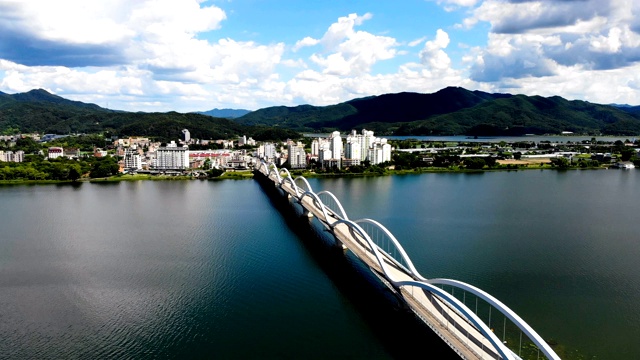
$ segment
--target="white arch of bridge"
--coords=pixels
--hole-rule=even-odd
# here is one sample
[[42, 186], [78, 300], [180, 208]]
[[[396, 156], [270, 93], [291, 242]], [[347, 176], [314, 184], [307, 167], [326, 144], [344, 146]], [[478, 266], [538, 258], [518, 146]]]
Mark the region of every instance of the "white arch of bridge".
[[331, 225], [334, 227], [340, 224], [344, 224], [356, 230], [361, 237], [365, 240], [372, 251], [376, 259], [386, 278], [397, 287], [406, 286], [414, 286], [422, 288], [436, 294], [463, 314], [466, 318], [472, 322], [481, 333], [494, 347], [504, 359], [515, 360], [512, 351], [505, 346], [495, 335], [482, 320], [481, 320], [467, 307], [454, 297], [441, 289], [424, 282], [415, 280], [409, 281], [397, 279], [394, 278], [377, 246], [370, 237], [367, 232], [362, 229], [357, 223], [349, 220], [340, 220]]
[[298, 199], [298, 200], [301, 204], [305, 196], [307, 196], [311, 197], [314, 202], [314, 206], [315, 205], [321, 209], [324, 217], [324, 219], [323, 219], [326, 224], [330, 224], [329, 220], [329, 216], [326, 210], [327, 207], [326, 207], [316, 193], [308, 191], [305, 191]]
[[264, 174], [265, 175], [269, 174], [268, 173], [267, 167], [265, 162], [263, 161], [265, 160], [260, 159], [260, 163], [258, 165], [258, 171]]
[[278, 186], [282, 184], [282, 178], [276, 166], [272, 164], [270, 164], [269, 167], [269, 172], [267, 176], [268, 177], [270, 177], [272, 173], [273, 174], [275, 175], [278, 182]]
[[294, 179], [294, 182], [302, 181], [306, 187], [305, 191], [308, 191], [313, 192], [313, 190], [310, 184], [307, 179], [303, 176], [298, 176], [298, 177]]
[[548, 358], [553, 359], [560, 359], [550, 347], [529, 325], [507, 306], [491, 295], [480, 289], [471, 285], [457, 280], [447, 279], [428, 279], [422, 276], [417, 270], [399, 242], [389, 230], [377, 221], [370, 219], [361, 219], [354, 222], [357, 223], [370, 223], [381, 229], [393, 243], [403, 259], [406, 263], [411, 276], [425, 283], [436, 285], [438, 284], [451, 286], [468, 292], [482, 299], [498, 310], [509, 319], [529, 337]]
[[[331, 193], [326, 190], [321, 193], [328, 193], [339, 205], [343, 218], [336, 221], [330, 227], [334, 227], [342, 223], [357, 231], [368, 244], [372, 250], [380, 267], [391, 282], [398, 286], [416, 286], [436, 294], [466, 316], [494, 346], [505, 359], [511, 359], [515, 356], [471, 310], [454, 297], [434, 285], [447, 285], [467, 291], [486, 301], [508, 318], [534, 342], [547, 358], [555, 360], [561, 360], [550, 347], [528, 324], [509, 308], [494, 297], [482, 290], [469, 284], [460, 281], [449, 279], [428, 279], [423, 277], [415, 268], [412, 262], [399, 242], [389, 230], [377, 221], [370, 219], [362, 219], [355, 221], [348, 220], [348, 216], [338, 199]], [[357, 222], [373, 224], [382, 230], [393, 243], [407, 265], [410, 275], [417, 280], [411, 281], [399, 281], [393, 278], [377, 247], [366, 232], [359, 226]], [[295, 191], [300, 203], [305, 196], [310, 196], [313, 200], [315, 205], [322, 210], [325, 224], [329, 224], [326, 206], [312, 189], [303, 175], [293, 180], [287, 169], [287, 176]], [[270, 170], [267, 176], [275, 172], [279, 185], [284, 182], [275, 164], [263, 165]], [[298, 179], [305, 182], [310, 189], [299, 195], [299, 189], [295, 183]]]
[[[316, 194], [319, 196], [323, 194], [327, 194], [337, 205], [340, 212], [339, 216], [343, 219], [348, 219], [348, 217], [341, 203], [334, 194], [328, 191], [321, 191]], [[330, 208], [334, 213], [335, 213], [335, 210]], [[323, 206], [327, 206], [323, 203], [322, 204]]]

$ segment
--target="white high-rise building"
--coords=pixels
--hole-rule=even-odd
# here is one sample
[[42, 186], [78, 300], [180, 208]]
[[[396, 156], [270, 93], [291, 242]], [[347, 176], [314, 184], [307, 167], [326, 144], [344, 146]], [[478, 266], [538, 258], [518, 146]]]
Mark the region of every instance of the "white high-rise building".
[[356, 160], [360, 161], [365, 159], [362, 153], [362, 144], [361, 146], [362, 137], [356, 134], [355, 129], [351, 134], [347, 136], [345, 148], [345, 159]]
[[331, 135], [329, 142], [329, 149], [331, 150], [332, 160], [336, 160], [331, 163], [337, 164], [337, 168], [341, 168], [341, 160], [344, 152], [343, 149], [343, 145], [342, 138], [339, 131], [334, 131]]
[[189, 166], [189, 153], [188, 146], [185, 145], [180, 147], [173, 140], [165, 147], [159, 147], [156, 152], [156, 159], [155, 168], [162, 170], [170, 170], [187, 169]]
[[374, 162], [368, 156], [368, 150], [369, 150], [376, 139], [373, 131], [369, 131], [365, 129], [362, 130], [361, 147], [361, 156], [362, 156], [361, 160], [368, 160]]
[[142, 170], [142, 157], [139, 153], [136, 146], [131, 147], [126, 149], [124, 157], [124, 168], [132, 170]]
[[289, 144], [288, 149], [288, 158], [289, 164], [292, 169], [301, 168], [306, 168], [306, 154], [304, 149], [304, 145], [299, 142], [296, 144]]
[[368, 151], [368, 158], [371, 164], [378, 164], [387, 161], [391, 161], [391, 145], [387, 143], [387, 139], [379, 139], [374, 143], [373, 143], [371, 147]]
[[260, 154], [260, 150], [259, 148], [259, 153], [263, 158], [267, 160], [271, 160], [275, 159], [276, 155], [276, 148], [275, 144], [271, 143], [265, 143], [261, 146], [262, 150], [262, 154]]
[[190, 135], [190, 133], [188, 129], [183, 129], [182, 132], [182, 140], [186, 143], [187, 143], [191, 140]]
[[339, 131], [335, 131], [331, 134], [330, 143], [330, 150], [332, 151], [333, 157], [333, 158], [338, 159], [342, 158], [343, 152], [343, 145], [342, 138]]
[[[345, 159], [362, 161], [368, 160], [372, 165], [391, 160], [391, 148], [390, 144], [387, 144], [387, 139], [375, 137], [373, 131], [370, 131], [363, 129], [360, 135], [354, 130], [347, 137], [347, 142], [345, 148]], [[357, 164], [355, 161], [350, 161], [348, 163]]]

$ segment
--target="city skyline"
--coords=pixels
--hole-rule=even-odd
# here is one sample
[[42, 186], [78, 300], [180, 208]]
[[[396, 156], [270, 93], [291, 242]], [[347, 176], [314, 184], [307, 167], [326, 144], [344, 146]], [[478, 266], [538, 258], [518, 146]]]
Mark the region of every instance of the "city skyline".
[[593, 102], [640, 105], [640, 16], [640, 4], [629, 0], [539, 1], [505, 0], [409, 0], [398, 3], [354, 1], [342, 3], [279, 1], [196, 1], [148, 0], [135, 2], [66, 0], [53, 3], [39, 0], [17, 1], [0, 0], [0, 92], [15, 93], [41, 88], [61, 96], [114, 109], [133, 111], [204, 111], [216, 108], [242, 108], [250, 110], [279, 105], [330, 105], [360, 97], [405, 91], [431, 93], [448, 86], [458, 86], [473, 90], [562, 97]]

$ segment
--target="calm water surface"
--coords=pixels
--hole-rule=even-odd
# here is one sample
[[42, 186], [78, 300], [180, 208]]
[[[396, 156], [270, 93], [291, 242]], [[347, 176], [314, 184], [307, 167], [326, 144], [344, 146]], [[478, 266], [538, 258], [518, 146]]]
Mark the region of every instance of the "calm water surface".
[[427, 277], [446, 277], [465, 281], [489, 292], [514, 310], [546, 339], [554, 339], [587, 357], [596, 356], [600, 359], [640, 359], [640, 272], [637, 267], [640, 260], [640, 176], [637, 171], [600, 170], [563, 172], [530, 170], [522, 171], [469, 174], [433, 174], [355, 179], [310, 180], [312, 187], [331, 191], [342, 200], [349, 217], [354, 219], [369, 217], [383, 223], [400, 241], [420, 272]]
[[[393, 299], [356, 261], [325, 245], [327, 235], [292, 215], [287, 204], [267, 195], [256, 181], [128, 182], [112, 184], [0, 186], [0, 358], [380, 358], [408, 358], [407, 344], [420, 344], [439, 354], [444, 350], [428, 331], [397, 306]], [[584, 355], [607, 359], [640, 359], [640, 271], [639, 175], [636, 171], [603, 170], [599, 171], [522, 171], [475, 174], [426, 174], [415, 176], [309, 180], [316, 191], [329, 189], [341, 200], [350, 218], [373, 218], [393, 231], [423, 276], [455, 278], [483, 288], [512, 308], [542, 335]]]
[[439, 342], [396, 306], [380, 288], [363, 282], [363, 269], [346, 260], [341, 252], [313, 245], [316, 236], [307, 223], [288, 223], [254, 180], [213, 182], [155, 181], [106, 184], [15, 186], [0, 186], [0, 358], [19, 359], [103, 358], [319, 359], [330, 358], [403, 358], [408, 355], [402, 341], [426, 339], [438, 346]]

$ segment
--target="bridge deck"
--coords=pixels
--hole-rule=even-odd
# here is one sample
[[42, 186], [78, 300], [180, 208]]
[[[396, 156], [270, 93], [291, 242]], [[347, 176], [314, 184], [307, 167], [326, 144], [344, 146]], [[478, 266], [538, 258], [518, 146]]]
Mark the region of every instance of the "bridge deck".
[[[397, 289], [387, 282], [387, 285], [400, 294], [410, 308], [438, 335], [455, 351], [464, 359], [500, 359], [496, 351], [489, 341], [462, 315], [437, 296], [417, 287], [404, 287]], [[298, 203], [333, 231], [335, 237], [382, 279], [387, 279], [368, 243], [347, 225], [342, 223], [334, 226], [339, 217], [329, 209], [325, 209], [331, 216], [325, 221], [322, 209], [317, 206], [312, 197], [306, 196]], [[393, 262], [391, 256], [384, 253], [387, 269], [391, 269], [391, 277], [397, 281], [402, 280], [415, 280]], [[295, 190], [289, 183], [285, 182], [280, 185], [281, 189], [288, 194], [297, 199]], [[279, 184], [277, 179], [270, 177], [275, 184]]]

